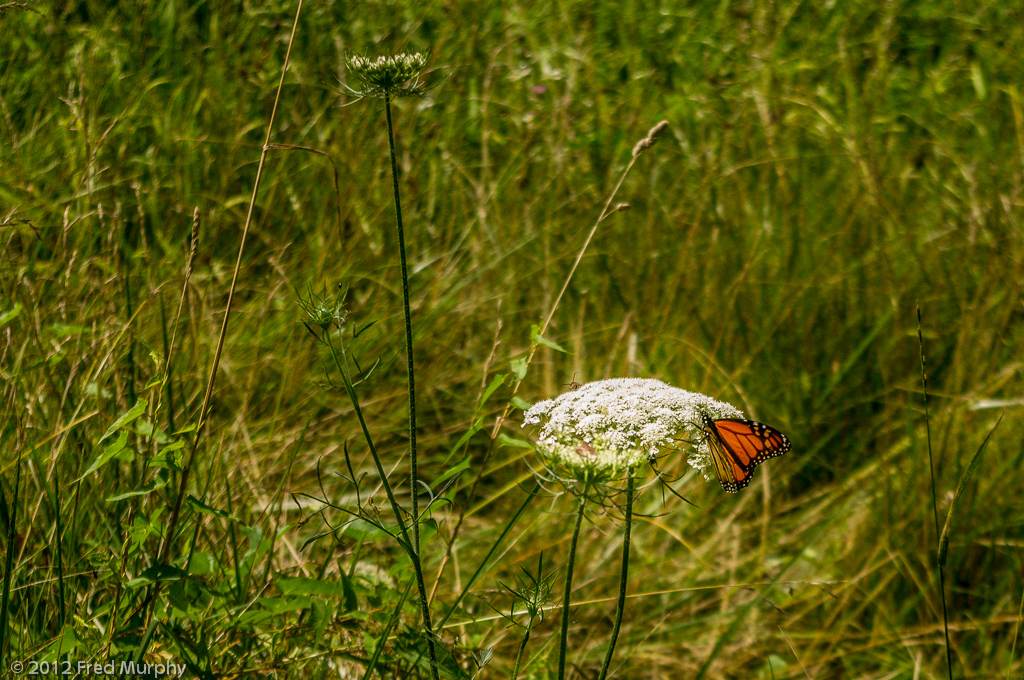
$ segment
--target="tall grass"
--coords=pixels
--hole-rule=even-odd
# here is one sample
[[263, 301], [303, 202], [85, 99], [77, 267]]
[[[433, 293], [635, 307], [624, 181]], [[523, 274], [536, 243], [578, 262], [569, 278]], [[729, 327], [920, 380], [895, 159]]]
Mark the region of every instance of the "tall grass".
[[[690, 4], [655, 12], [638, 5], [320, 4], [303, 8], [274, 126], [274, 143], [324, 151], [337, 164], [340, 210], [332, 170], [314, 154], [267, 154], [257, 197], [253, 191], [296, 6], [277, 0], [229, 7], [210, 3], [79, 0], [0, 14], [0, 490], [4, 555], [3, 660], [130, 658], [149, 636], [147, 658], [187, 663], [196, 675], [361, 676], [373, 662], [382, 673], [428, 677], [417, 602], [404, 596], [411, 564], [388, 535], [349, 518], [344, 509], [385, 505], [383, 482], [410, 463], [402, 299], [379, 109], [341, 106], [331, 86], [345, 55], [428, 51], [447, 79], [423, 97], [392, 102], [407, 251], [409, 328], [416, 342], [417, 476], [438, 496], [421, 528], [423, 573], [440, 575], [431, 601], [442, 669], [492, 677], [543, 677], [557, 669], [560, 616], [537, 617], [527, 639], [491, 612], [512, 602], [499, 586], [537, 560], [564, 569], [572, 501], [528, 502], [528, 451], [489, 437], [507, 402], [552, 397], [567, 382], [644, 375], [727, 399], [790, 435], [794, 451], [759, 468], [761, 480], [733, 498], [670, 459], [662, 472], [699, 510], [652, 486], [636, 494], [622, 621], [608, 677], [940, 677], [946, 665], [913, 301], [928, 311], [929, 402], [937, 512], [948, 512], [958, 483], [1001, 408], [1003, 421], [958, 497], [946, 564], [952, 673], [1016, 677], [1024, 667], [1015, 648], [1023, 574], [1016, 477], [1024, 456], [1021, 415], [1024, 118], [1021, 95], [1024, 14], [1008, 0], [969, 10], [946, 3]], [[597, 677], [615, 624], [623, 548], [618, 524], [601, 520], [580, 527], [565, 674]], [[293, 292], [345, 283], [351, 379], [382, 465], [377, 469], [346, 389], [302, 324]], [[236, 256], [239, 268], [217, 379], [166, 561], [159, 559], [195, 432], [170, 432], [199, 422]], [[632, 209], [613, 213], [574, 262], [645, 130], [665, 118], [672, 130], [623, 180], [616, 199]], [[186, 289], [175, 342], [166, 356], [161, 292]], [[514, 396], [512, 375], [535, 346], [531, 326], [551, 317], [541, 336], [572, 354], [541, 345]], [[195, 206], [203, 217], [204, 238], [187, 284], [188, 228]], [[411, 508], [417, 489], [395, 484], [395, 504]], [[514, 409], [496, 434], [521, 438]], [[249, 221], [247, 248], [238, 258], [238, 235]]]

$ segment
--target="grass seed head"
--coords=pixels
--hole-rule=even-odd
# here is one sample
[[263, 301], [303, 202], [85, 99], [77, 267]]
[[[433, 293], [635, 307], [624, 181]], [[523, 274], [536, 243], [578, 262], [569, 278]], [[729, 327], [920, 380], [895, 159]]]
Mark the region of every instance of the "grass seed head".
[[632, 156], [635, 158], [641, 154], [641, 153], [655, 144], [658, 138], [662, 136], [668, 129], [669, 125], [668, 121], [663, 120], [651, 128], [645, 137], [636, 143], [632, 151]]

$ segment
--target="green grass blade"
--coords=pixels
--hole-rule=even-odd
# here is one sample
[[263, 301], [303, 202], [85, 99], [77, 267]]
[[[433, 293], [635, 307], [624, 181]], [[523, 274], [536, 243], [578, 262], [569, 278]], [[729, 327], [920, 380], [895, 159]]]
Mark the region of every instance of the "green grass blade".
[[993, 434], [1003, 419], [1002, 414], [996, 422], [974, 455], [966, 471], [962, 474], [955, 491], [948, 510], [947, 515], [939, 540], [938, 563], [941, 567], [945, 567], [948, 550], [948, 545], [952, 522], [958, 501], [971, 477], [974, 473], [981, 459], [981, 455], [986, 448]]

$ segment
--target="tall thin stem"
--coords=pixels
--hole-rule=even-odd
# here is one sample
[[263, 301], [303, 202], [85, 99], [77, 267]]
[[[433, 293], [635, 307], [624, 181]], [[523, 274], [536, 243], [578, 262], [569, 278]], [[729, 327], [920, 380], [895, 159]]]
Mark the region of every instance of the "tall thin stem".
[[561, 640], [558, 667], [558, 680], [564, 680], [565, 672], [570, 602], [575, 558], [578, 540], [584, 514], [586, 498], [586, 488], [580, 496], [580, 503], [572, 536], [565, 579], [561, 628], [560, 636]]
[[525, 649], [530, 637], [530, 633], [533, 625], [534, 617], [531, 616], [530, 620], [527, 626], [524, 636], [518, 649], [514, 664], [511, 680], [517, 680], [519, 673], [522, 659]]
[[[941, 537], [941, 532], [939, 527], [937, 509], [937, 495], [930, 432], [930, 422], [928, 404], [926, 365], [923, 344], [922, 324], [920, 306], [918, 302], [917, 309], [919, 348], [927, 440], [929, 467], [931, 478], [931, 486], [933, 502], [933, 515], [937, 538]], [[942, 606], [948, 678], [952, 680], [951, 655], [948, 621], [948, 613], [944, 585], [944, 566], [940, 561], [939, 565], [939, 575], [940, 591]]]
[[598, 680], [605, 680], [613, 655], [620, 629], [624, 608], [627, 588], [633, 500], [634, 502], [635, 479], [631, 468], [628, 472], [626, 495], [625, 522], [619, 590], [616, 613], [611, 638]]
[[428, 641], [432, 675], [437, 680], [438, 674], [429, 607], [420, 557], [420, 547], [417, 456], [416, 439], [416, 413], [413, 345], [407, 263], [398, 179], [390, 100], [390, 94], [386, 92], [384, 96], [394, 194], [401, 269], [404, 311], [409, 401], [410, 475], [410, 481], [412, 540], [412, 556], [421, 599], [422, 618]]
[[401, 268], [406, 344], [409, 405], [410, 469], [410, 489], [412, 508], [413, 547], [418, 556], [420, 550], [419, 531], [417, 457], [416, 438], [416, 419], [413, 347], [407, 264], [395, 149], [390, 101], [390, 95], [385, 93], [385, 103], [392, 175], [395, 200], [395, 208]]

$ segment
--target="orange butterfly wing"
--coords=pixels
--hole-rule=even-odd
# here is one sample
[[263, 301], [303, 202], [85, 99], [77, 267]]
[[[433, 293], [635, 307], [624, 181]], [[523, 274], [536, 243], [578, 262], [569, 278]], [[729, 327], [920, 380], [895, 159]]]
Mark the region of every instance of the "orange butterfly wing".
[[770, 458], [782, 455], [790, 450], [791, 445], [787, 437], [777, 430], [759, 422], [741, 419], [726, 419], [714, 420], [704, 414], [704, 429], [708, 440], [710, 453], [718, 477], [725, 491], [734, 493], [748, 485], [754, 470], [759, 464]]

